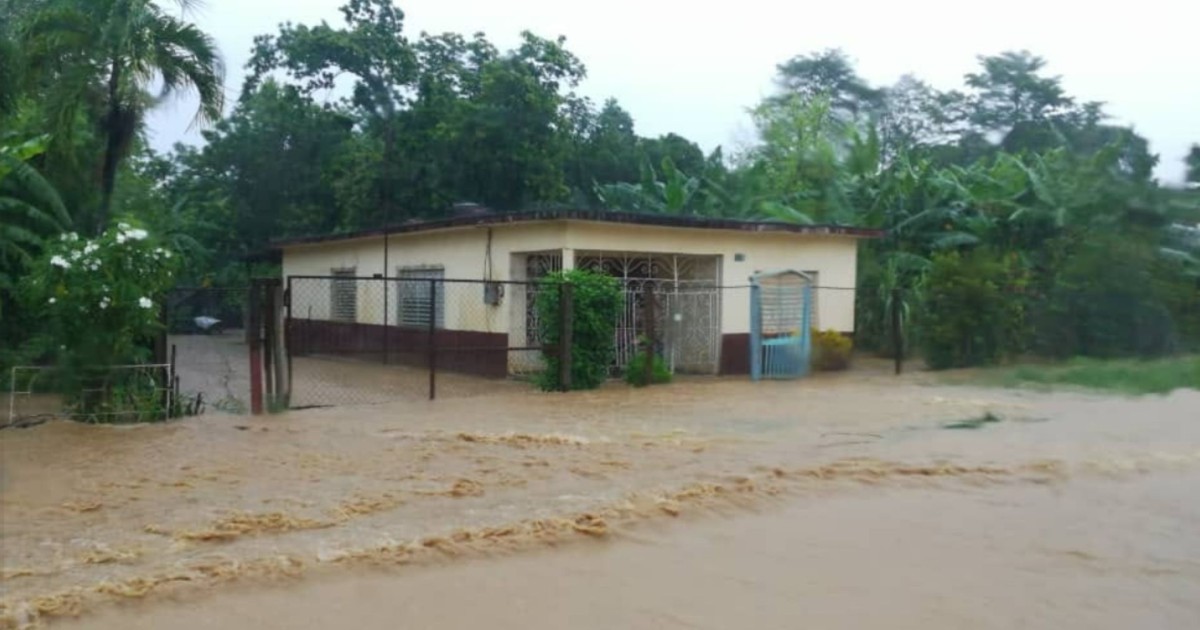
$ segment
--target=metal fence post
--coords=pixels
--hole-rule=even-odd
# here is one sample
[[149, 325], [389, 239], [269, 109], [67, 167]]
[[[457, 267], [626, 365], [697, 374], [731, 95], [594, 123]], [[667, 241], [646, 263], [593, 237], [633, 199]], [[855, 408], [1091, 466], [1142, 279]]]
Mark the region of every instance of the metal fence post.
[[293, 330], [294, 326], [292, 318], [293, 314], [292, 310], [293, 288], [292, 279], [289, 275], [283, 298], [285, 310], [284, 315], [284, 350], [287, 368], [286, 381], [286, 398], [285, 403], [290, 407], [293, 388]]
[[646, 362], [644, 368], [644, 383], [648, 386], [653, 384], [656, 337], [657, 332], [656, 327], [656, 287], [648, 283], [644, 296], [644, 312], [646, 336], [646, 347], [645, 352]]
[[[385, 263], [385, 271], [383, 275], [383, 288], [382, 292], [383, 296], [383, 328], [382, 332], [383, 342], [383, 354], [382, 361], [385, 365], [390, 363], [390, 337], [389, 318], [390, 314], [389, 303], [389, 282], [387, 278], [386, 261]], [[386, 248], [385, 250], [385, 259], [386, 257]]]
[[[170, 298], [170, 292], [165, 292], [159, 308], [159, 319], [162, 326], [155, 336], [153, 346], [154, 362], [159, 364], [166, 363], [169, 357], [173, 369], [175, 359], [172, 345], [168, 350], [168, 337], [171, 325], [169, 304]], [[170, 418], [170, 381], [173, 375], [173, 371], [168, 377], [167, 391], [164, 391], [162, 403], [167, 410], [166, 417]]]
[[750, 346], [749, 353], [751, 378], [753, 382], [762, 379], [762, 346], [761, 295], [761, 287], [757, 284], [750, 284]]
[[429, 282], [429, 299], [427, 339], [428, 351], [429, 381], [429, 400], [434, 400], [436, 396], [436, 324], [437, 284], [437, 280], [431, 279]]
[[897, 375], [902, 374], [904, 354], [904, 343], [901, 318], [901, 289], [897, 287], [892, 289], [891, 302], [891, 318], [892, 338], [894, 353], [894, 373]]
[[175, 408], [181, 404], [178, 399], [179, 391], [179, 378], [176, 373], [177, 359], [177, 348], [175, 344], [171, 344], [169, 352], [169, 370], [167, 380], [167, 387], [170, 392], [168, 398], [170, 401], [167, 406], [167, 418], [172, 418], [181, 416], [182, 414], [175, 413]]
[[572, 353], [574, 318], [573, 285], [567, 281], [559, 285], [559, 315], [560, 322], [558, 355], [559, 361], [559, 383], [561, 391], [569, 391], [573, 388], [572, 377], [573, 357]]

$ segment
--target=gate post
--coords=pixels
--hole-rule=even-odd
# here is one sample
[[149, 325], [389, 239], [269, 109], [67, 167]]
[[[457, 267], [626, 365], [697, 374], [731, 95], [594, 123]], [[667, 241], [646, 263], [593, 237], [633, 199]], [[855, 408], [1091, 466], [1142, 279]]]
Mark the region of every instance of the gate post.
[[427, 341], [428, 349], [429, 387], [429, 400], [434, 400], [436, 396], [436, 357], [437, 353], [436, 342], [437, 291], [437, 279], [429, 279], [429, 297]]
[[752, 282], [750, 290], [750, 369], [752, 382], [761, 380], [762, 374], [761, 316], [761, 288], [756, 282]]
[[261, 320], [263, 332], [262, 353], [264, 380], [265, 398], [268, 410], [274, 406], [277, 393], [275, 374], [275, 328], [276, 320], [274, 316], [277, 305], [274, 288], [269, 282], [262, 282], [262, 290], [262, 305], [263, 315]]
[[289, 408], [291, 404], [290, 399], [293, 390], [293, 341], [292, 300], [293, 295], [292, 290], [293, 285], [291, 275], [287, 279], [287, 284], [283, 294], [284, 314], [284, 324], [283, 349], [286, 361], [286, 403]]
[[263, 383], [261, 341], [260, 285], [255, 281], [251, 281], [247, 302], [248, 312], [246, 336], [249, 348], [250, 374], [250, 406], [252, 415], [261, 415], [263, 411]]

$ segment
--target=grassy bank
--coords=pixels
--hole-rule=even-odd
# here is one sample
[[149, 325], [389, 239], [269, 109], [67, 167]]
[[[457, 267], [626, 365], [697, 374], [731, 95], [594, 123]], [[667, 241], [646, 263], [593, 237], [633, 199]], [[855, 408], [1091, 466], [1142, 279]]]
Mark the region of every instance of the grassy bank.
[[1149, 360], [1123, 359], [1118, 360], [1078, 359], [1052, 364], [1031, 364], [987, 369], [979, 372], [975, 382], [989, 385], [1011, 387], [1035, 387], [1074, 386], [1133, 394], [1165, 393], [1182, 388], [1200, 389], [1200, 356], [1188, 356]]

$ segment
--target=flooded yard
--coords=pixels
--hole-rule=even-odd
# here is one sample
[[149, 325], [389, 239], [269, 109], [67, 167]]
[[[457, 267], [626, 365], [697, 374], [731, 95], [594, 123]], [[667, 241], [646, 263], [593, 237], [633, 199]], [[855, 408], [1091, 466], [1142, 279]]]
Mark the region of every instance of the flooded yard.
[[1200, 506], [1189, 498], [1200, 472], [1200, 392], [1141, 398], [940, 386], [919, 377], [865, 373], [776, 383], [701, 378], [643, 391], [615, 384], [590, 393], [542, 394], [515, 387], [484, 397], [307, 410], [260, 418], [214, 415], [161, 425], [107, 427], [58, 422], [0, 433], [3, 473], [2, 628], [39, 624], [101, 628], [334, 627], [712, 627], [1064, 627], [1193, 626], [1200, 617]]

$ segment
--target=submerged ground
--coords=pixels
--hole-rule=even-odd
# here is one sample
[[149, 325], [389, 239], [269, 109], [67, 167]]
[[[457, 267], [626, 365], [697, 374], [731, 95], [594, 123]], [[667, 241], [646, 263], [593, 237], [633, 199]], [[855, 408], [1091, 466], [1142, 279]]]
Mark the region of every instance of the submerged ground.
[[1192, 492], [1200, 478], [1200, 391], [1140, 398], [935, 385], [922, 375], [897, 378], [868, 371], [796, 382], [753, 384], [739, 380], [692, 380], [643, 391], [616, 385], [594, 393], [544, 394], [521, 391], [457, 400], [312, 410], [260, 418], [214, 415], [163, 425], [107, 427], [60, 422], [0, 432], [3, 472], [0, 628], [37, 624], [108, 628], [346, 627], [641, 628], [817, 627], [1195, 627], [1200, 617], [1200, 507]]

